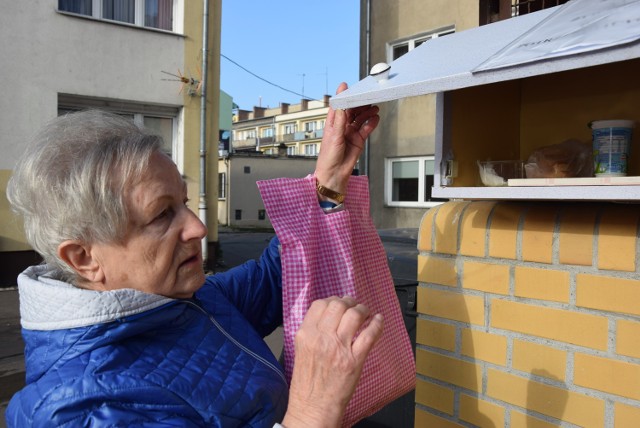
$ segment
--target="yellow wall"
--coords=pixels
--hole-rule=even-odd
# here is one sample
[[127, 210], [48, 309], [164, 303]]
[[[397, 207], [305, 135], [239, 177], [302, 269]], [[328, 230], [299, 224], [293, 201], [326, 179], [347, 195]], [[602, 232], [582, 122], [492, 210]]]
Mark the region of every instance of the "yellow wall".
[[0, 251], [16, 251], [29, 250], [30, 246], [26, 242], [21, 221], [13, 214], [10, 208], [8, 200], [6, 198], [6, 187], [12, 172], [11, 170], [0, 170], [0, 187], [3, 191], [0, 195]]
[[636, 427], [640, 416], [640, 271], [637, 263], [639, 206], [608, 203], [531, 203], [479, 201], [475, 202], [450, 202], [427, 211], [420, 226], [418, 273], [420, 284], [418, 292], [416, 426], [429, 422], [437, 426], [456, 426], [463, 421], [477, 426], [550, 427], [565, 422], [586, 427]]
[[[207, 220], [209, 232], [208, 241], [212, 242], [217, 241], [217, 150], [218, 144], [220, 51], [221, 1], [211, 1], [209, 6], [208, 55], [208, 77], [206, 98], [207, 120], [206, 128], [207, 172], [206, 187], [207, 197]], [[184, 173], [187, 177], [190, 200], [189, 207], [198, 214], [200, 170], [200, 122], [201, 100], [200, 96], [190, 96], [185, 92], [184, 103]], [[202, 2], [188, 2], [185, 6], [185, 20], [184, 24], [185, 42], [185, 69], [193, 73], [202, 68], [202, 35], [203, 13]]]

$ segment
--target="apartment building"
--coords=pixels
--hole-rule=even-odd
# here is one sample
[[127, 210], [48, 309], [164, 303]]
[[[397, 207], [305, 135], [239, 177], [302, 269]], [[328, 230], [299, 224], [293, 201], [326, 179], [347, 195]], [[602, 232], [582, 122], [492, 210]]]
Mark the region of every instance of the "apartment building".
[[[0, 44], [0, 86], [3, 96], [0, 100], [0, 149], [3, 153], [0, 164], [0, 285], [12, 285], [18, 272], [38, 259], [25, 240], [22, 230], [10, 211], [4, 192], [14, 164], [33, 132], [56, 115], [83, 108], [101, 108], [129, 116], [136, 122], [154, 130], [164, 138], [166, 152], [170, 153], [187, 180], [193, 208], [209, 224], [217, 224], [217, 197], [200, 193], [204, 188], [217, 189], [217, 162], [202, 162], [201, 118], [204, 107], [206, 141], [216, 141], [218, 132], [219, 66], [221, 4], [219, 0], [204, 2], [181, 0], [35, 0], [26, 2], [4, 2], [0, 22], [0, 34], [9, 42]], [[206, 66], [207, 85], [202, 85], [203, 45], [207, 47]], [[217, 227], [209, 227], [208, 243], [217, 241]], [[207, 37], [203, 39], [203, 24], [207, 16]], [[203, 165], [212, 169], [205, 175]], [[211, 177], [208, 183], [201, 177]]]
[[286, 150], [286, 155], [317, 156], [319, 152], [326, 118], [328, 111], [329, 96], [325, 95], [322, 100], [314, 100], [304, 99], [298, 104], [281, 103], [279, 107], [275, 108], [254, 107], [252, 111], [244, 110], [238, 110], [234, 116], [233, 133], [233, 148], [234, 152], [247, 151], [258, 151], [268, 155], [277, 154], [281, 151]]

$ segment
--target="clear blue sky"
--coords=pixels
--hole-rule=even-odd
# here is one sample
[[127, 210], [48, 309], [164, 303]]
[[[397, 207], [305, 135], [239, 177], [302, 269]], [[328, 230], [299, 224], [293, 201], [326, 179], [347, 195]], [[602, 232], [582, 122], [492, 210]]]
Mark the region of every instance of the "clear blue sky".
[[[303, 94], [308, 98], [319, 99], [326, 93], [334, 94], [339, 82], [355, 83], [358, 79], [359, 33], [359, 0], [222, 0], [222, 30], [221, 53], [250, 71], [269, 81], [296, 93]], [[221, 61], [221, 89], [233, 97], [235, 103], [243, 109], [250, 110], [261, 103], [262, 107], [277, 107], [280, 102], [295, 104], [300, 102], [301, 97], [273, 86], [255, 77], [223, 57]]]

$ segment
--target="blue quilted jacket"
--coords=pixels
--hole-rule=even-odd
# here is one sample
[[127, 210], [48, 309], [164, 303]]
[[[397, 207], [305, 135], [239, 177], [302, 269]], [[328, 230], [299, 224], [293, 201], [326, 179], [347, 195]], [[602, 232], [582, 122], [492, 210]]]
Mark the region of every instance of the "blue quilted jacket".
[[226, 272], [209, 277], [192, 300], [175, 300], [128, 289], [103, 292], [79, 289], [55, 279], [46, 265], [31, 267], [20, 276], [19, 281], [23, 335], [26, 345], [26, 387], [12, 398], [6, 413], [7, 425], [11, 427], [174, 427], [235, 426], [272, 427], [275, 422], [281, 421], [287, 406], [288, 388], [280, 366], [262, 339], [282, 322], [281, 269], [277, 239], [273, 239], [258, 262], [250, 262]]

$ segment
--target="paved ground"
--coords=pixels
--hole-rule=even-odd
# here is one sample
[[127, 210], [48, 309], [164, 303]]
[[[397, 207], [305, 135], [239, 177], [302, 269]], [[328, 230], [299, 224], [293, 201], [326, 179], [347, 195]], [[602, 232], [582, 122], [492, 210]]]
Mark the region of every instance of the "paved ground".
[[[17, 288], [0, 288], [0, 428], [5, 428], [4, 411], [12, 395], [24, 385], [24, 376], [23, 344], [20, 333], [18, 295]], [[416, 282], [417, 272], [417, 229], [395, 229], [379, 231], [385, 248], [392, 275], [397, 286]], [[234, 232], [222, 230], [219, 236], [222, 253], [222, 263], [219, 270], [223, 270], [240, 264], [247, 260], [258, 258], [274, 233], [258, 232]], [[274, 353], [278, 355], [282, 348], [281, 332], [277, 331], [266, 339]]]

